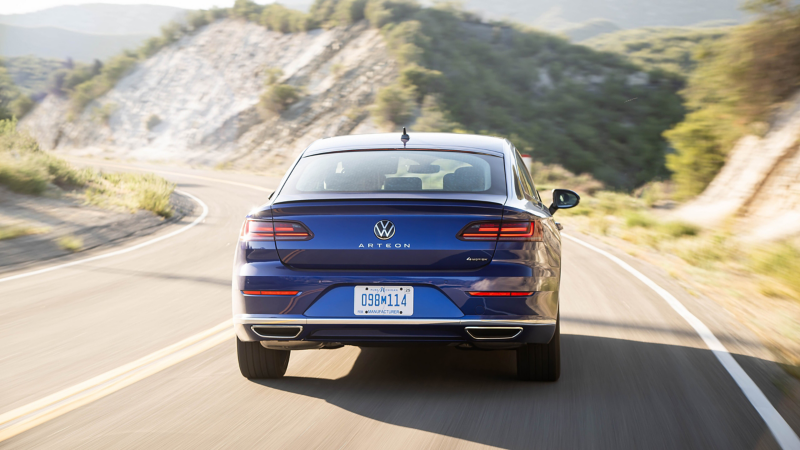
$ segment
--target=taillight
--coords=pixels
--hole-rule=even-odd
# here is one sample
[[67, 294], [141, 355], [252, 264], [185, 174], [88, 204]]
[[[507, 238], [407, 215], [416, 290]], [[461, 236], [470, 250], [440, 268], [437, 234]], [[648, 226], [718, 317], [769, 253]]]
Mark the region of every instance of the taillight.
[[491, 297], [510, 297], [529, 296], [533, 295], [533, 291], [469, 291], [467, 292], [470, 296]]
[[516, 222], [475, 222], [470, 224], [457, 235], [458, 239], [470, 241], [474, 240], [483, 241], [543, 241], [543, 235], [541, 221], [535, 220], [534, 221]]
[[273, 241], [310, 240], [313, 236], [311, 233], [302, 223], [296, 222], [278, 222], [247, 219], [242, 230], [241, 239], [251, 241]]

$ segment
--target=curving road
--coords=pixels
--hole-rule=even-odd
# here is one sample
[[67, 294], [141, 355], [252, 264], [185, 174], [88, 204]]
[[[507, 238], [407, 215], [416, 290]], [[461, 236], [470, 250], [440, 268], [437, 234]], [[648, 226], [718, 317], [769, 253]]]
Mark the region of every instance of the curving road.
[[[88, 396], [57, 414], [44, 415], [25, 430], [0, 442], [0, 448], [405, 448], [635, 448], [762, 449], [781, 448], [764, 420], [691, 325], [650, 288], [604, 256], [565, 239], [562, 290], [562, 379], [555, 384], [525, 384], [515, 380], [513, 352], [472, 352], [439, 347], [294, 351], [285, 380], [252, 382], [239, 376], [231, 333], [224, 323], [230, 319], [230, 274], [233, 250], [244, 213], [264, 201], [277, 180], [251, 176], [152, 166], [208, 206], [208, 216], [194, 228], [134, 251], [34, 276], [1, 282], [13, 272], [0, 275], [0, 419], [50, 396], [127, 365], [219, 325], [216, 329], [181, 347], [186, 355], [135, 366], [131, 380], [105, 393]], [[769, 355], [745, 329], [711, 301], [691, 295], [657, 270], [584, 236], [574, 235], [619, 256], [673, 295], [712, 330], [789, 426], [800, 431], [800, 409], [791, 397], [798, 384], [765, 358]], [[193, 217], [159, 233], [164, 235], [195, 220], [202, 210], [198, 206]], [[124, 244], [135, 245], [159, 236], [149, 236]], [[113, 250], [108, 249], [72, 257], [78, 259]], [[127, 165], [129, 171], [148, 167]]]

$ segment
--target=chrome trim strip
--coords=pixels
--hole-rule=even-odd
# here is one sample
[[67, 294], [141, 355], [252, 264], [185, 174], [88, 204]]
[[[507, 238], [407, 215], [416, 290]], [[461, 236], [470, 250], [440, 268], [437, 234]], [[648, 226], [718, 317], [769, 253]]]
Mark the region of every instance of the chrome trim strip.
[[[465, 331], [475, 340], [495, 340], [512, 339], [518, 336], [523, 331], [523, 327], [491, 327], [481, 326], [479, 327], [469, 326], [465, 327]], [[513, 335], [511, 336], [499, 337], [476, 337], [470, 330], [499, 330], [497, 329], [506, 330], [514, 330], [518, 331]]]
[[[281, 339], [293, 339], [302, 334], [303, 326], [297, 325], [280, 325], [260, 324], [255, 325], [251, 325], [250, 329], [257, 335], [264, 338]], [[293, 336], [283, 336], [267, 335], [259, 333], [255, 328], [260, 326], [260, 327], [283, 328], [297, 328], [298, 332]]]
[[234, 323], [248, 325], [371, 325], [450, 325], [479, 326], [483, 325], [496, 326], [554, 325], [556, 324], [556, 319], [476, 319], [446, 318], [439, 319], [387, 318], [307, 318], [300, 316], [277, 317], [268, 315], [246, 314], [234, 315]]

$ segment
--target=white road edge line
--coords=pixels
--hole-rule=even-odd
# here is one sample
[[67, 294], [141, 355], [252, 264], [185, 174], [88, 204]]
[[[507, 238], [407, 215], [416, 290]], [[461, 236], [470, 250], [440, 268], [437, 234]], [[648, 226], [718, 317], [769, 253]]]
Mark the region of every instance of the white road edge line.
[[765, 422], [782, 449], [787, 450], [800, 450], [800, 439], [755, 383], [740, 366], [726, 348], [703, 322], [694, 315], [673, 295], [643, 274], [619, 258], [603, 250], [574, 237], [562, 233], [562, 236], [602, 255], [609, 259], [631, 274], [654, 291], [661, 297], [682, 317], [692, 326], [730, 375]]
[[139, 249], [165, 240], [187, 231], [200, 223], [207, 217], [209, 210], [207, 205], [198, 198], [187, 192], [175, 189], [175, 192], [190, 198], [199, 204], [203, 209], [202, 214], [191, 223], [177, 230], [163, 236], [126, 248], [116, 251], [80, 260], [23, 273], [3, 278], [0, 278], [0, 283], [11, 281], [19, 279], [79, 265], [131, 252]]

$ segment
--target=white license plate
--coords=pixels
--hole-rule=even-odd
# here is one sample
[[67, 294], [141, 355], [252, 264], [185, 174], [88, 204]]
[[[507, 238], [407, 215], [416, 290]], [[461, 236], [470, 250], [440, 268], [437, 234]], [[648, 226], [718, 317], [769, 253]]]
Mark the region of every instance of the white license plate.
[[409, 286], [356, 286], [354, 289], [354, 315], [377, 316], [409, 316], [413, 315], [413, 287]]

